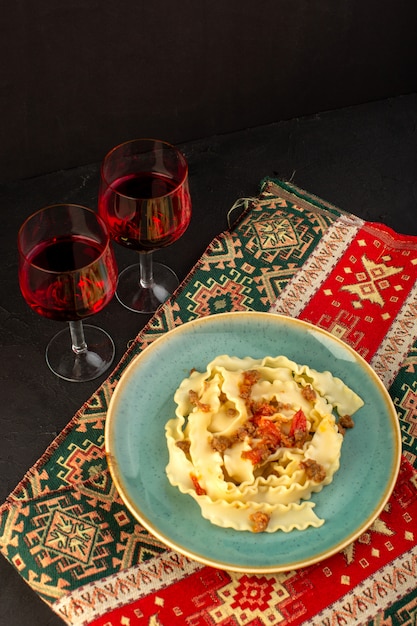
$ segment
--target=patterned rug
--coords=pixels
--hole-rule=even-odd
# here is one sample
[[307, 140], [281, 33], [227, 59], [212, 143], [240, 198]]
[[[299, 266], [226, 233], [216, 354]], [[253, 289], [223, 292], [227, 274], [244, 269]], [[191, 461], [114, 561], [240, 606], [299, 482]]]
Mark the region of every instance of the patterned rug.
[[[268, 179], [262, 182], [260, 197], [238, 203], [244, 212], [231, 228], [214, 239], [176, 294], [161, 308], [133, 342], [116, 369], [76, 415], [0, 508], [0, 550], [32, 588], [66, 623], [73, 626], [202, 625], [240, 626], [364, 624], [417, 624], [417, 237], [399, 235], [381, 224], [371, 224], [335, 208], [288, 183]], [[307, 568], [282, 574], [254, 575], [223, 571], [190, 560], [166, 548], [133, 518], [116, 492], [107, 467], [104, 449], [104, 427], [107, 407], [114, 388], [131, 359], [159, 336], [191, 319], [225, 311], [272, 311], [315, 323], [349, 344], [372, 365], [389, 391], [398, 412], [403, 442], [403, 457], [398, 481], [388, 504], [373, 525], [342, 552]]]

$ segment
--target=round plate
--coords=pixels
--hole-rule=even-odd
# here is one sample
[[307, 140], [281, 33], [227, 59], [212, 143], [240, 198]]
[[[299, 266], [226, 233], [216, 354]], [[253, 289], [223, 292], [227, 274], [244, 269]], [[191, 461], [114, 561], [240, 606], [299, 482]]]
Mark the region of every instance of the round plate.
[[[205, 564], [223, 569], [252, 573], [288, 571], [315, 563], [341, 550], [366, 530], [380, 513], [390, 496], [398, 474], [401, 456], [401, 438], [397, 415], [389, 395], [374, 371], [354, 350], [330, 334], [308, 323], [276, 314], [249, 312], [233, 312], [206, 317], [183, 324], [157, 339], [130, 363], [121, 377], [110, 402], [105, 429], [105, 446], [111, 474], [118, 490], [127, 507], [142, 525], [169, 547]], [[299, 531], [254, 534], [215, 526], [202, 517], [198, 504], [169, 483], [165, 472], [168, 456], [164, 425], [175, 413], [174, 392], [193, 367], [202, 371], [214, 357], [221, 354], [254, 358], [283, 355], [297, 362], [336, 375], [361, 396], [366, 404], [354, 415], [355, 427], [347, 432], [342, 449], [340, 468], [331, 484], [312, 496], [318, 516], [325, 519], [323, 526]]]

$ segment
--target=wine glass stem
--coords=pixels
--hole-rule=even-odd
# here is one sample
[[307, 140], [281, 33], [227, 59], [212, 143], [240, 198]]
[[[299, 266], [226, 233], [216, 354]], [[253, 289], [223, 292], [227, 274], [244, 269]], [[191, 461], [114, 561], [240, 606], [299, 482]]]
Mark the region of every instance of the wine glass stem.
[[149, 288], [152, 286], [154, 281], [153, 276], [153, 260], [152, 253], [151, 252], [147, 253], [140, 253], [140, 285], [145, 288]]
[[76, 321], [70, 321], [69, 324], [72, 343], [72, 349], [75, 354], [81, 354], [87, 352], [87, 344], [85, 340], [84, 333], [83, 325], [81, 320]]

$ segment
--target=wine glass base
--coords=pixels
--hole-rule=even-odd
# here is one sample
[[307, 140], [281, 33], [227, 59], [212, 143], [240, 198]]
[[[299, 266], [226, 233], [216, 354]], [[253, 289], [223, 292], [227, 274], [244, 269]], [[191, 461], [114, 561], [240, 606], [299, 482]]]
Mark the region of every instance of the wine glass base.
[[153, 284], [149, 287], [143, 287], [140, 283], [140, 264], [135, 264], [128, 267], [119, 274], [116, 296], [119, 302], [126, 308], [134, 312], [141, 313], [152, 313], [171, 296], [178, 286], [179, 282], [178, 278], [173, 270], [167, 266], [160, 263], [153, 262]]
[[71, 335], [68, 327], [57, 333], [50, 341], [46, 349], [46, 361], [53, 373], [64, 380], [72, 382], [84, 382], [92, 380], [103, 374], [112, 364], [115, 354], [114, 342], [108, 333], [97, 327], [85, 324], [83, 325], [85, 340], [87, 346], [86, 350], [77, 354], [71, 348]]

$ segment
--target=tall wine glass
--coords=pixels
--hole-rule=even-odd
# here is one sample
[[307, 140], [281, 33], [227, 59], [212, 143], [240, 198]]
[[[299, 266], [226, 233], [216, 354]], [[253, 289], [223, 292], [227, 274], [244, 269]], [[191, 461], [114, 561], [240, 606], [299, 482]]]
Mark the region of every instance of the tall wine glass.
[[170, 245], [182, 236], [189, 224], [191, 217], [191, 202], [188, 183], [188, 166], [185, 158], [177, 148], [165, 142], [152, 139], [136, 139], [116, 146], [105, 157], [102, 163], [98, 204], [100, 214], [107, 224], [112, 238], [118, 243], [139, 253], [139, 263], [129, 266], [120, 273], [116, 295], [121, 304], [134, 312], [151, 313], [172, 294], [178, 285], [178, 279], [173, 270], [162, 264], [154, 262], [152, 254], [154, 250]]
[[22, 294], [27, 303], [36, 313], [53, 320], [68, 321], [70, 326], [54, 335], [46, 349], [46, 359], [49, 367], [58, 376], [69, 381], [81, 382], [94, 379], [106, 371], [113, 361], [115, 350], [113, 340], [104, 330], [90, 325], [83, 325], [83, 319], [102, 310], [114, 295], [117, 282], [117, 267], [106, 225], [94, 211], [78, 205], [60, 204], [46, 207], [30, 216], [22, 225], [18, 234], [19, 266], [19, 282]]

